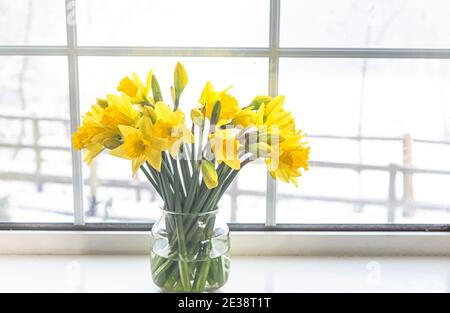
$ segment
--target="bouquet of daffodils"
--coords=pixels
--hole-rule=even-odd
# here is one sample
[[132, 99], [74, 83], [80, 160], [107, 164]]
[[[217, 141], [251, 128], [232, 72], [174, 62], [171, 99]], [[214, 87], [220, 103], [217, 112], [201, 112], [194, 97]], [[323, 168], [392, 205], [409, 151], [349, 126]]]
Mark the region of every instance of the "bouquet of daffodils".
[[[309, 148], [304, 141], [304, 135], [297, 129], [292, 114], [283, 108], [285, 97], [256, 96], [247, 106], [239, 106], [238, 101], [229, 93], [230, 88], [217, 92], [211, 82], [207, 82], [196, 106], [190, 112], [191, 123], [187, 127], [185, 114], [180, 109], [181, 97], [188, 82], [188, 76], [182, 64], [177, 63], [174, 73], [174, 82], [171, 88], [172, 106], [165, 102], [157, 79], [151, 69], [144, 82], [135, 74], [122, 80], [117, 89], [121, 93], [107, 95], [105, 99], [100, 99], [83, 118], [83, 122], [73, 137], [74, 148], [85, 151], [85, 161], [90, 163], [105, 150], [113, 156], [131, 161], [133, 176], [141, 170], [164, 202], [164, 211], [169, 213], [164, 219], [167, 244], [165, 257], [151, 259], [155, 283], [168, 290], [183, 291], [202, 291], [208, 286], [220, 286], [224, 279], [227, 268], [223, 258], [216, 263], [204, 262], [212, 253], [211, 243], [204, 244], [214, 233], [214, 219], [199, 222], [204, 214], [216, 211], [219, 201], [242, 168], [253, 161], [263, 159], [272, 177], [297, 185], [297, 178], [308, 168]], [[196, 260], [203, 261], [196, 264]]]

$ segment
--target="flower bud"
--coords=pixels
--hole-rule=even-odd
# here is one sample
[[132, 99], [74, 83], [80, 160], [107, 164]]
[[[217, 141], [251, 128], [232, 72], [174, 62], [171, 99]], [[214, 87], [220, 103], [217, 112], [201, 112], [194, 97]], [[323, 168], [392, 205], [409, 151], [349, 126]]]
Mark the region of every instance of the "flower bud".
[[208, 189], [212, 189], [217, 187], [218, 185], [218, 175], [213, 163], [209, 161], [204, 160], [203, 159], [201, 168], [203, 179], [203, 180]]
[[221, 111], [221, 102], [219, 101], [218, 100], [215, 104], [213, 109], [212, 112], [210, 121], [211, 125], [216, 125], [220, 117]]
[[172, 101], [175, 105], [175, 111], [178, 107], [178, 99], [176, 98], [175, 89], [172, 85], [170, 88], [170, 89], [172, 100]]
[[108, 107], [108, 103], [106, 99], [97, 98], [96, 101], [97, 105], [98, 105], [104, 109], [107, 107]]
[[177, 62], [174, 73], [174, 81], [175, 97], [178, 101], [180, 97], [188, 82], [188, 77], [185, 69], [183, 65], [179, 62]]
[[152, 80], [152, 87], [153, 97], [155, 102], [162, 102], [163, 100], [161, 91], [159, 83], [155, 75], [153, 75]]
[[205, 119], [204, 115], [200, 109], [194, 109], [192, 110], [191, 111], [191, 119], [194, 124], [195, 125], [199, 127], [203, 127], [205, 120]]
[[266, 96], [262, 95], [260, 96], [256, 96], [252, 101], [248, 107], [252, 109], [253, 110], [259, 110], [259, 109], [262, 104], [266, 104], [270, 102], [273, 99], [269, 96]]

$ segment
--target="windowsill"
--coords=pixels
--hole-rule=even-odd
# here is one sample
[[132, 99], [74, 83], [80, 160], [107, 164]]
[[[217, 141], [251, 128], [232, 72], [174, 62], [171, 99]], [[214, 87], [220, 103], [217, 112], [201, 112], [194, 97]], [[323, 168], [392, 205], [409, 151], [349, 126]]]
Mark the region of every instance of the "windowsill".
[[[231, 253], [235, 256], [340, 256], [439, 256], [450, 257], [450, 232], [444, 232], [313, 232], [238, 232], [231, 232]], [[103, 232], [81, 231], [0, 231], [0, 255], [87, 255], [91, 254], [100, 255], [147, 255], [152, 245], [152, 239], [149, 232], [119, 232], [107, 231]]]
[[[231, 274], [229, 282], [220, 292], [450, 292], [450, 258], [392, 257], [360, 257], [356, 258], [318, 257], [233, 257]], [[149, 256], [0, 256], [0, 292], [159, 292], [158, 288], [151, 282]]]

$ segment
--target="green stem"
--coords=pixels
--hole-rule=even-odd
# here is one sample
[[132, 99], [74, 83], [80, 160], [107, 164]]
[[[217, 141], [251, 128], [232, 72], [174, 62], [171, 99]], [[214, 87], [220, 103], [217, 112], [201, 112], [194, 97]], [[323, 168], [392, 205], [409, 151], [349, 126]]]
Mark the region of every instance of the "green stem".
[[176, 216], [176, 228], [178, 239], [178, 244], [180, 252], [178, 259], [178, 263], [179, 267], [180, 275], [183, 286], [186, 291], [190, 291], [191, 289], [190, 273], [189, 268], [188, 257], [187, 253], [185, 236], [182, 218], [181, 216]]
[[145, 168], [144, 166], [141, 166], [141, 169], [144, 174], [158, 194], [161, 196], [161, 192], [160, 188], [153, 177], [151, 175]]

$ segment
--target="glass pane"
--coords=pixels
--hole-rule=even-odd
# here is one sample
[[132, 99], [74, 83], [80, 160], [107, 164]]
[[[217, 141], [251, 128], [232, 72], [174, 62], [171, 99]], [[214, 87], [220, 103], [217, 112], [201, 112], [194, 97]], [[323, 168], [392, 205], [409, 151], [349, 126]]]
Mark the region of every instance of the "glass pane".
[[[309, 136], [313, 161], [311, 169], [300, 180], [300, 189], [280, 183], [278, 209], [279, 221], [283, 223], [384, 223], [388, 222], [409, 223], [450, 223], [448, 210], [450, 199], [444, 187], [450, 170], [450, 91], [447, 87], [450, 82], [450, 60], [324, 59], [282, 59], [280, 73], [280, 93], [287, 95], [286, 107], [292, 110]], [[439, 173], [425, 174], [403, 172], [404, 167], [420, 170], [435, 170]], [[396, 199], [398, 203], [390, 214], [389, 207]], [[395, 191], [395, 200], [389, 193], [390, 189]]]
[[[224, 89], [233, 84], [230, 93], [238, 99], [241, 105], [249, 103], [256, 94], [266, 94], [268, 89], [268, 60], [261, 58], [175, 58], [119, 57], [80, 57], [80, 80], [82, 111], [87, 111], [96, 98], [111, 93], [115, 93], [119, 80], [135, 71], [143, 78], [149, 69], [153, 69], [158, 78], [166, 100], [170, 99], [169, 88], [173, 80], [173, 68], [178, 60], [184, 64], [189, 76], [189, 82], [183, 94], [181, 108], [187, 113], [196, 105], [207, 80], [211, 80], [218, 89]], [[112, 222], [129, 221], [154, 221], [159, 215], [160, 201], [142, 175], [135, 179], [131, 179], [131, 166], [129, 162], [115, 159], [108, 155], [103, 155], [96, 163], [94, 170], [86, 168], [84, 172], [86, 180], [93, 182], [86, 186], [86, 205], [91, 208], [88, 218], [88, 222], [108, 221]], [[222, 200], [221, 205], [222, 212], [230, 221], [265, 222], [265, 203], [266, 173], [265, 169], [255, 171], [253, 166], [257, 167], [261, 165], [248, 165], [241, 174], [236, 186]], [[97, 202], [98, 208], [93, 210], [93, 204]], [[244, 172], [251, 171], [252, 178]]]
[[362, 47], [437, 48], [450, 48], [450, 31], [448, 17], [450, 2], [446, 0], [342, 0], [337, 1], [333, 0], [282, 0], [281, 27], [281, 45], [287, 47]]
[[0, 91], [0, 144], [0, 222], [73, 222], [72, 178], [70, 144], [67, 63], [64, 57], [0, 57]]
[[80, 45], [107, 46], [209, 46], [213, 47], [248, 46], [268, 46], [269, 36], [269, 0], [230, 0], [226, 1], [216, 0], [198, 0], [194, 1], [176, 0], [77, 0], [78, 32]]
[[45, 0], [34, 1], [32, 0], [0, 0], [0, 38], [0, 45], [66, 45], [66, 34], [65, 1]]

